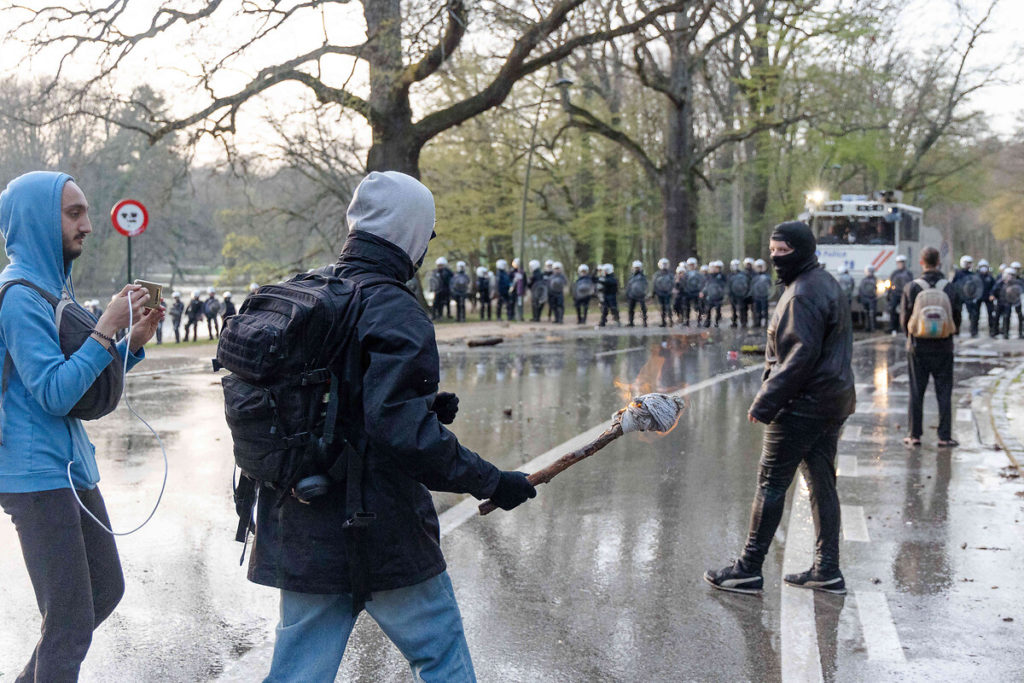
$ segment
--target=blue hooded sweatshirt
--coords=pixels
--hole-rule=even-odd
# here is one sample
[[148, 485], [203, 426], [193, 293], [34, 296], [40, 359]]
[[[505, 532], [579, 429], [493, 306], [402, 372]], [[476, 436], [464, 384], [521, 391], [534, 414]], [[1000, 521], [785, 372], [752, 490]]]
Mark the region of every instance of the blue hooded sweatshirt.
[[[71, 472], [76, 488], [94, 488], [99, 480], [94, 449], [80, 420], [66, 416], [112, 359], [102, 344], [91, 337], [67, 360], [60, 349], [53, 307], [36, 291], [20, 284], [9, 287], [0, 310], [0, 365], [8, 352], [14, 364], [0, 410], [0, 492], [31, 492], [70, 487], [67, 474], [68, 462], [73, 462]], [[23, 278], [59, 298], [67, 283], [70, 292], [71, 263], [64, 264], [61, 213], [63, 187], [72, 177], [62, 173], [32, 172], [14, 179], [0, 196], [0, 232], [6, 240], [5, 250], [11, 263], [0, 273], [0, 283]], [[144, 357], [142, 350], [129, 356], [129, 369]], [[122, 359], [127, 351], [127, 338], [117, 346]]]

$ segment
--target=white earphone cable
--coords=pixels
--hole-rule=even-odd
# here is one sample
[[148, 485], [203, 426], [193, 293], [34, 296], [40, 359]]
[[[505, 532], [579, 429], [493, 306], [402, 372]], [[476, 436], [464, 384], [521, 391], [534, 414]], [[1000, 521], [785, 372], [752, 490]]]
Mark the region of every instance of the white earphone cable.
[[129, 292], [129, 322], [123, 362], [122, 393], [125, 403], [132, 415], [145, 425], [157, 440], [162, 452], [164, 463], [164, 475], [157, 501], [149, 514], [144, 521], [132, 530], [125, 532], [115, 532], [95, 516], [82, 502], [74, 485], [71, 474], [71, 470], [74, 460], [69, 461], [67, 468], [67, 475], [73, 493], [81, 508], [98, 524], [106, 531], [114, 536], [127, 536], [141, 529], [152, 519], [160, 504], [165, 490], [169, 468], [168, 459], [166, 449], [159, 435], [146, 420], [139, 415], [131, 404], [126, 391], [128, 356], [130, 352], [130, 337], [133, 324], [133, 315], [131, 305], [131, 292]]

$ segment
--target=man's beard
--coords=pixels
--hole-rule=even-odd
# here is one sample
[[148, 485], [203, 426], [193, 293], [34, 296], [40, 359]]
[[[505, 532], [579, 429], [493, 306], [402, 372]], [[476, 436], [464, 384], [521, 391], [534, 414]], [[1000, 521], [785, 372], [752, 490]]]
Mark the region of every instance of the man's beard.
[[63, 250], [63, 258], [65, 265], [69, 264], [83, 254], [84, 244], [77, 244], [77, 237], [76, 241], [72, 242], [71, 246], [64, 245]]

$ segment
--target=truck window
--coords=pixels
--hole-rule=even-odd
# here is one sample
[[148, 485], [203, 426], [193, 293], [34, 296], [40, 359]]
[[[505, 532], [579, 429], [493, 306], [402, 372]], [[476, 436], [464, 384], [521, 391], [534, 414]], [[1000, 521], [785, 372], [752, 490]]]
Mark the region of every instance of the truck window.
[[906, 212], [901, 213], [900, 230], [900, 240], [916, 242], [920, 241], [920, 217]]
[[818, 244], [847, 244], [849, 239], [850, 231], [850, 223], [848, 218], [844, 216], [819, 216], [814, 218], [814, 230]]
[[863, 231], [864, 239], [858, 242], [874, 245], [894, 245], [895, 232], [893, 224], [886, 222], [880, 217], [872, 217], [865, 220]]

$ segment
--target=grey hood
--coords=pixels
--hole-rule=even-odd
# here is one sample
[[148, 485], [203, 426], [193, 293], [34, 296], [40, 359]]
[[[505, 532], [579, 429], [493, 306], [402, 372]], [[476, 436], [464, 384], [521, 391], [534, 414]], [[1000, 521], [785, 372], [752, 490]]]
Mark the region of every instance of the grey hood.
[[414, 265], [418, 267], [426, 253], [429, 242], [434, 233], [435, 209], [432, 193], [422, 183], [408, 175], [394, 171], [372, 172], [363, 179], [357, 187], [347, 211], [348, 229], [355, 231], [363, 231], [377, 236], [399, 247], [407, 254]]

